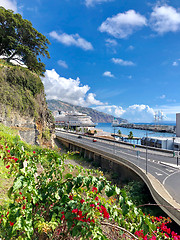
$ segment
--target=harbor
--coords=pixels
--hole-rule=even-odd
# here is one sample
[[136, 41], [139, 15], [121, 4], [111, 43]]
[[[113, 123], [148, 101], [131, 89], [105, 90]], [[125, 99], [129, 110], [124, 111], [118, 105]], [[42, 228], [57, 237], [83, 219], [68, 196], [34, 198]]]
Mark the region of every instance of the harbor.
[[176, 132], [176, 126], [170, 125], [163, 125], [147, 124], [137, 124], [127, 123], [123, 123], [118, 125], [121, 127], [126, 128], [136, 129], [145, 130], [156, 132], [168, 133], [172, 133], [175, 134]]

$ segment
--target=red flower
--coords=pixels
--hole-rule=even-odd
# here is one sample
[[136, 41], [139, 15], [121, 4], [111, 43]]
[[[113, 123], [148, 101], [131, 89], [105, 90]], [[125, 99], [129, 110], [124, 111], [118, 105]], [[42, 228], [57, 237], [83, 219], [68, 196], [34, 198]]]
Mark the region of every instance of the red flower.
[[10, 150], [7, 150], [8, 153], [10, 153]]
[[61, 221], [65, 219], [65, 215], [62, 215], [61, 220]]
[[99, 198], [96, 196], [95, 199], [97, 202]]
[[19, 192], [20, 195], [22, 195], [22, 192]]
[[26, 207], [26, 205], [23, 205], [22, 209], [25, 209]]
[[4, 147], [7, 148], [8, 148], [8, 146]]
[[77, 213], [78, 211], [78, 209], [74, 209], [73, 208], [72, 213]]
[[154, 234], [150, 240], [156, 240], [156, 236], [155, 238]]
[[64, 214], [64, 211], [62, 211], [61, 214]]
[[6, 168], [9, 169], [10, 167], [10, 165], [7, 165]]
[[14, 224], [14, 223], [10, 221], [10, 226], [13, 226]]
[[80, 210], [79, 209], [78, 214], [81, 218], [82, 216], [82, 211]]
[[81, 199], [80, 202], [82, 204], [86, 201], [83, 199]]
[[95, 207], [95, 205], [94, 204], [90, 204], [90, 207]]
[[37, 152], [33, 151], [33, 155], [34, 154]]
[[26, 199], [23, 195], [23, 200], [25, 200]]
[[7, 217], [9, 214], [9, 210], [7, 213]]
[[93, 187], [92, 190], [93, 192], [97, 192], [97, 188], [95, 187]]
[[104, 213], [104, 218], [110, 219], [109, 218], [109, 214], [106, 210]]
[[15, 162], [19, 161], [18, 160], [18, 158], [14, 158]]
[[71, 194], [69, 197], [70, 200], [73, 200], [73, 196]]
[[91, 222], [95, 223], [95, 220], [93, 219], [92, 218]]

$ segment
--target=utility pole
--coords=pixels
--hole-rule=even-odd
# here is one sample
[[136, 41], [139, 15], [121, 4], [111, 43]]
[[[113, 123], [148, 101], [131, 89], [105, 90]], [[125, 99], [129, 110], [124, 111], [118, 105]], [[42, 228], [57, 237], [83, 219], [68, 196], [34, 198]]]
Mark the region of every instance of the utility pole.
[[146, 130], [146, 173], [147, 175], [147, 170], [148, 158], [147, 145], [147, 140], [148, 134]]
[[114, 154], [115, 152], [115, 126], [114, 128]]

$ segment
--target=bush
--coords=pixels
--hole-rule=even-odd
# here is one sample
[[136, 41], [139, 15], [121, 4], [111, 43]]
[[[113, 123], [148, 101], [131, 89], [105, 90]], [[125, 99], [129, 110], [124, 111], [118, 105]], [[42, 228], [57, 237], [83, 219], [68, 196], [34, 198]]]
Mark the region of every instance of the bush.
[[97, 171], [83, 169], [79, 167], [63, 164], [67, 155], [60, 155], [55, 151], [48, 149], [42, 149], [38, 147], [32, 147], [20, 141], [19, 137], [15, 136], [13, 132], [9, 132], [13, 135], [3, 132], [7, 130], [0, 124], [0, 129], [2, 133], [0, 136], [0, 152], [1, 160], [4, 164], [4, 170], [9, 178], [13, 179], [13, 184], [7, 193], [11, 200], [9, 204], [1, 206], [0, 213], [1, 217], [0, 224], [0, 233], [1, 239], [74, 239], [120, 239], [124, 238], [129, 239], [166, 239], [167, 236], [180, 238], [179, 236], [167, 228], [167, 223], [171, 220], [160, 217], [159, 218], [147, 216], [130, 201], [127, 196], [125, 190], [121, 190], [107, 181], [101, 172]]

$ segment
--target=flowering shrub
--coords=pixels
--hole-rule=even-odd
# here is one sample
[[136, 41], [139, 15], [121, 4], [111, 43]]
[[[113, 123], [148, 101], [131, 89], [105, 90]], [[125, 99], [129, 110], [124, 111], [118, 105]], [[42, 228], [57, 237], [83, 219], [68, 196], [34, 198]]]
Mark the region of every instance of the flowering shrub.
[[[0, 235], [2, 239], [69, 239], [73, 238], [80, 239], [110, 239], [116, 233], [116, 239], [165, 239], [173, 239], [178, 240], [180, 237], [168, 228], [167, 223], [171, 220], [161, 217], [157, 218], [144, 215], [141, 210], [136, 208], [134, 204], [128, 199], [124, 190], [121, 190], [107, 181], [101, 172], [90, 170], [85, 170], [79, 167], [75, 167], [71, 165], [66, 166], [64, 162], [66, 155], [61, 156], [55, 151], [48, 149], [32, 148], [25, 145], [17, 138], [11, 138], [0, 136], [0, 161], [4, 161], [4, 169], [8, 177], [14, 178], [14, 182], [8, 193], [11, 201], [8, 205], [1, 206], [0, 213]], [[111, 227], [111, 232], [107, 229]]]

